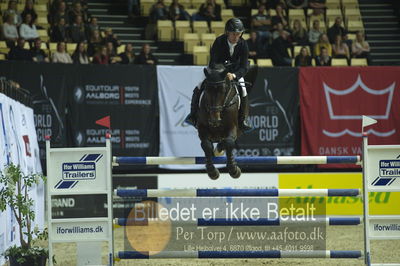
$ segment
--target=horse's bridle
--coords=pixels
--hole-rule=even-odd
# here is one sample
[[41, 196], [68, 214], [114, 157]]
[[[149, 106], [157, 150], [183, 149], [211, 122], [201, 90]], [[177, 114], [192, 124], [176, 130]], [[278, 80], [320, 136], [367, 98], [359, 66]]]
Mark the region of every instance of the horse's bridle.
[[[239, 84], [239, 82], [235, 82], [229, 81], [229, 83], [227, 85], [229, 86], [229, 90], [225, 93], [225, 96], [223, 105], [211, 106], [208, 105], [208, 103], [206, 103], [206, 108], [208, 112], [221, 112], [225, 109], [228, 108], [233, 105], [237, 102], [237, 97], [234, 97], [239, 93], [234, 94], [234, 95], [229, 102], [229, 96], [233, 88], [234, 90], [235, 88], [234, 84], [235, 85]], [[211, 85], [217, 85], [225, 83], [225, 80], [223, 80], [215, 82], [211, 82], [206, 80], [206, 84]]]

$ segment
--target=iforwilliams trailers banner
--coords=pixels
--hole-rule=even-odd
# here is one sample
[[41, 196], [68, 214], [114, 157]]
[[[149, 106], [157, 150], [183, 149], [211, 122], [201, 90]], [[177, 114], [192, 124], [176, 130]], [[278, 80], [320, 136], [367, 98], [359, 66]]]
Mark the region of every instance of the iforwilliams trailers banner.
[[[239, 147], [237, 151], [237, 155], [242, 156], [284, 156], [299, 155], [299, 150], [296, 146], [298, 135], [298, 126], [299, 122], [298, 113], [298, 81], [297, 83], [298, 72], [298, 68], [259, 68], [250, 70], [246, 81], [255, 82], [249, 91], [250, 111], [249, 120], [254, 129], [253, 131], [242, 136], [238, 141]], [[255, 81], [251, 80], [250, 74], [256, 74]]]
[[[377, 124], [366, 128], [371, 144], [395, 144], [400, 142], [400, 74], [400, 67], [353, 67], [349, 68], [300, 68], [300, 101], [302, 122], [301, 126], [302, 144], [302, 155], [361, 155], [361, 124], [362, 114], [378, 120]], [[338, 167], [358, 167], [347, 165], [341, 165]]]
[[114, 156], [141, 156], [158, 155], [158, 110], [157, 89], [156, 68], [152, 66], [80, 66], [75, 74], [75, 84], [69, 91], [69, 98], [71, 114], [71, 123], [73, 143], [77, 146], [97, 146], [105, 144], [105, 134], [107, 130], [111, 129]]

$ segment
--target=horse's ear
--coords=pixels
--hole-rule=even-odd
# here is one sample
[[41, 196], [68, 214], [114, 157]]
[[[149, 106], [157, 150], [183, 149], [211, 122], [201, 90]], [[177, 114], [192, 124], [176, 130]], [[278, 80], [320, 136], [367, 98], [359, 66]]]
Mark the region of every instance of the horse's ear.
[[206, 77], [210, 76], [209, 75], [208, 70], [209, 69], [205, 68], [203, 70]]

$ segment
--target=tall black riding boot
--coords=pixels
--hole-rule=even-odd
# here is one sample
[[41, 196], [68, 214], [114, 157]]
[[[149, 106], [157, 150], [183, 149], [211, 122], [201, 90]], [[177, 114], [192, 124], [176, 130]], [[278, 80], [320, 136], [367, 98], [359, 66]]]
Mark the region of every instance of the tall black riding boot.
[[196, 86], [193, 92], [191, 103], [191, 111], [189, 115], [185, 118], [185, 122], [195, 127], [196, 127], [197, 123], [197, 115], [199, 103], [200, 96], [201, 94], [201, 90]]
[[248, 124], [247, 120], [249, 112], [249, 105], [248, 98], [247, 96], [245, 97], [241, 97], [241, 105], [239, 111], [239, 126], [240, 128], [243, 132], [250, 131], [253, 129], [250, 124]]

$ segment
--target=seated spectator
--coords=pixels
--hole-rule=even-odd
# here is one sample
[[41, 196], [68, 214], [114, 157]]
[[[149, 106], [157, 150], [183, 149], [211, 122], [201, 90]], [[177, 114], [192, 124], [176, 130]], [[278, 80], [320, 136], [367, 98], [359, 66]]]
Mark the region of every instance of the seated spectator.
[[[64, 1], [62, 0], [54, 0], [52, 1], [51, 2], [49, 8], [49, 14], [55, 14], [58, 10], [60, 2]], [[50, 20], [49, 21], [50, 23]]]
[[173, 0], [169, 8], [169, 17], [170, 17], [172, 21], [181, 20], [190, 20], [190, 16], [183, 6], [180, 4], [179, 4], [178, 0]]
[[331, 66], [331, 61], [332, 59], [328, 52], [328, 50], [324, 47], [322, 47], [321, 50], [321, 54], [317, 56], [316, 57], [316, 65], [319, 66]]
[[109, 57], [109, 63], [113, 64], [116, 63], [120, 61], [120, 59], [121, 58], [117, 57], [116, 51], [114, 47], [112, 42], [108, 42], [106, 43], [107, 53]]
[[96, 30], [100, 32], [100, 26], [98, 24], [98, 19], [96, 17], [92, 17], [90, 18], [90, 22], [86, 27], [86, 37], [88, 41], [92, 35], [92, 32]]
[[324, 10], [326, 7], [326, 0], [309, 0], [308, 3], [309, 8], [313, 9], [315, 13], [316, 14], [323, 14]]
[[288, 53], [288, 48], [291, 50], [292, 46], [288, 40], [288, 35], [286, 31], [281, 31], [279, 37], [275, 39], [272, 43], [271, 55], [274, 66], [291, 66], [292, 62], [292, 61]]
[[276, 28], [278, 23], [280, 23], [282, 24], [284, 28], [286, 28], [288, 27], [288, 23], [285, 17], [282, 5], [280, 4], [279, 3], [276, 7], [276, 15], [272, 17], [272, 25], [275, 30]]
[[68, 32], [68, 28], [65, 23], [65, 18], [61, 17], [57, 23], [56, 22], [52, 28], [51, 27], [51, 32], [50, 37], [52, 42], [67, 42]]
[[8, 59], [11, 60], [31, 61], [32, 61], [32, 54], [29, 50], [24, 48], [25, 44], [25, 40], [22, 38], [18, 38], [17, 43], [17, 45], [11, 48], [8, 55]]
[[2, 34], [6, 42], [8, 48], [9, 47], [10, 48], [15, 46], [15, 42], [16, 42], [19, 36], [17, 28], [15, 24], [14, 15], [15, 14], [9, 14], [6, 18], [6, 20], [2, 27], [3, 33], [4, 34]]
[[340, 17], [336, 17], [335, 22], [328, 30], [327, 33], [330, 43], [334, 43], [337, 35], [339, 35], [341, 36], [345, 34], [346, 33], [344, 28], [341, 26], [342, 22], [342, 18]]
[[344, 35], [342, 35], [342, 41], [347, 45], [349, 49], [350, 55], [352, 55], [352, 45], [353, 41], [352, 40], [348, 38], [348, 35], [346, 31]]
[[217, 4], [215, 0], [206, 0], [205, 3], [201, 4], [200, 8], [199, 9], [199, 14], [202, 16], [207, 17], [209, 13], [209, 5], [213, 6], [212, 7], [213, 12], [212, 13], [214, 17], [215, 15], [216, 20], [221, 20], [221, 5]]
[[157, 64], [157, 60], [151, 52], [151, 49], [149, 44], [143, 44], [142, 49], [142, 50], [138, 56], [137, 55], [135, 63], [138, 64], [142, 64], [153, 65]]
[[301, 20], [295, 19], [293, 24], [292, 35], [291, 33], [292, 39], [292, 40], [293, 45], [308, 45], [308, 35], [306, 30], [302, 25], [300, 21]]
[[82, 10], [82, 7], [80, 2], [79, 1], [75, 1], [72, 6], [72, 8], [68, 13], [69, 21], [72, 22], [76, 21], [76, 17], [80, 15], [83, 22], [83, 23], [87, 23], [89, 21], [88, 14]]
[[74, 52], [72, 55], [72, 59], [74, 64], [89, 64], [89, 60], [86, 48], [86, 44], [83, 42], [79, 42], [81, 43], [78, 43]]
[[359, 30], [356, 34], [356, 38], [353, 43], [352, 46], [352, 53], [353, 57], [358, 58], [367, 58], [368, 64], [369, 65], [371, 64], [370, 53], [370, 47], [368, 42], [366, 40], [365, 42], [364, 34], [360, 31]]
[[258, 13], [252, 16], [251, 23], [252, 26], [252, 30], [257, 32], [257, 33], [260, 38], [261, 43], [265, 43], [270, 41], [271, 35], [270, 29], [271, 30], [272, 30], [271, 21], [271, 16], [270, 16], [268, 11], [266, 11], [265, 5], [261, 4], [260, 4], [258, 8]]
[[322, 48], [326, 48], [329, 55], [330, 56], [332, 56], [332, 46], [330, 43], [328, 38], [326, 34], [321, 34], [319, 40], [315, 46], [314, 49], [314, 54], [315, 56], [319, 56], [321, 53]]
[[33, 1], [31, 0], [26, 0], [25, 5], [25, 7], [21, 15], [23, 21], [25, 17], [28, 14], [30, 14], [32, 18], [33, 22], [34, 21], [36, 20], [38, 16], [35, 10], [34, 11]]
[[320, 37], [323, 33], [321, 29], [320, 28], [320, 21], [318, 20], [314, 20], [313, 23], [313, 25], [309, 32], [308, 37], [309, 37], [308, 39], [312, 49], [314, 49], [315, 44], [317, 43]]
[[106, 46], [102, 46], [97, 52], [93, 58], [93, 63], [95, 64], [99, 64], [108, 65], [110, 63], [109, 56], [107, 52], [107, 48]]
[[276, 9], [278, 5], [281, 5], [281, 7], [286, 9], [287, 8], [285, 0], [260, 0], [260, 4], [261, 3], [265, 4], [266, 8], [269, 9]]
[[90, 56], [94, 56], [95, 53], [103, 46], [104, 42], [101, 36], [99, 31], [95, 30], [96, 31], [93, 31], [92, 35], [89, 41], [88, 49], [88, 55]]
[[295, 58], [295, 66], [312, 66], [312, 59], [308, 52], [308, 50], [307, 48], [303, 46], [300, 51], [299, 56], [298, 54]]
[[126, 44], [124, 52], [119, 54], [120, 59], [121, 57], [120, 64], [133, 64], [135, 60], [135, 55], [133, 51], [133, 47], [131, 43], [127, 43], [129, 44]]
[[76, 43], [82, 42], [86, 41], [85, 28], [82, 18], [79, 14], [78, 16], [75, 17], [75, 20], [73, 24], [69, 26], [68, 31], [68, 37], [71, 42]]
[[258, 39], [257, 34], [255, 31], [251, 31], [250, 36], [251, 37], [247, 40], [246, 40], [249, 50], [249, 58], [254, 60], [255, 64], [257, 64], [257, 59], [264, 55], [262, 47], [263, 47], [261, 42], [259, 38]]
[[127, 0], [128, 14], [129, 17], [132, 18], [135, 16], [139, 16], [140, 14], [140, 8], [139, 1], [137, 0]]
[[322, 12], [318, 12], [321, 10], [317, 9], [313, 9], [312, 12], [313, 13], [308, 14], [307, 17], [308, 23], [311, 24], [311, 22], [316, 20], [321, 21], [325, 21], [324, 17], [324, 13]]
[[164, 4], [164, 0], [158, 0], [152, 7], [150, 13], [150, 17], [151, 21], [155, 22], [159, 20], [167, 20], [168, 18], [168, 11], [166, 5]]
[[346, 43], [343, 42], [342, 39], [341, 35], [337, 35], [335, 39], [335, 43], [332, 45], [333, 57], [336, 58], [346, 58], [348, 61], [350, 58], [350, 54], [349, 49]]
[[36, 62], [50, 62], [49, 58], [47, 54], [41, 47], [42, 43], [41, 38], [40, 40], [39, 38], [34, 41], [34, 45], [31, 49], [32, 55], [32, 60]]
[[307, 8], [308, 4], [308, 0], [286, 0], [287, 7], [291, 9], [302, 9]]
[[2, 12], [3, 20], [4, 21], [8, 20], [6, 19], [9, 15], [13, 15], [14, 23], [14, 24], [18, 26], [22, 23], [22, 19], [20, 14], [17, 10], [17, 1], [13, 0], [10, 0], [8, 3], [8, 7], [6, 10]]
[[290, 33], [288, 31], [284, 30], [284, 28], [282, 24], [283, 23], [279, 23], [276, 25], [276, 29], [272, 34], [272, 39], [274, 40], [279, 37], [282, 31], [286, 32], [287, 36], [290, 36]]
[[30, 14], [26, 14], [24, 21], [25, 22], [21, 24], [19, 31], [19, 36], [27, 41], [33, 42], [33, 40], [39, 37], [36, 27], [32, 20], [32, 18]]
[[104, 41], [105, 45], [107, 42], [112, 42], [113, 44], [114, 49], [117, 49], [121, 44], [121, 43], [118, 38], [116, 34], [113, 34], [113, 33], [111, 28], [106, 28], [104, 33], [105, 33]]
[[66, 46], [64, 42], [61, 42], [57, 43], [57, 51], [53, 52], [52, 57], [52, 62], [55, 63], [73, 63], [71, 56], [66, 52]]
[[52, 24], [54, 24], [62, 18], [64, 18], [66, 26], [67, 25], [71, 24], [70, 23], [69, 17], [67, 13], [67, 7], [65, 2], [63, 1], [59, 1], [58, 4], [57, 10], [55, 13], [51, 13], [49, 17], [50, 21], [48, 21]]

